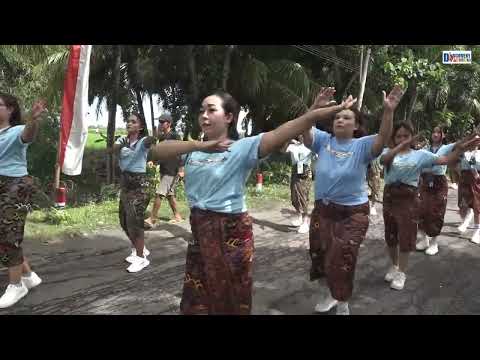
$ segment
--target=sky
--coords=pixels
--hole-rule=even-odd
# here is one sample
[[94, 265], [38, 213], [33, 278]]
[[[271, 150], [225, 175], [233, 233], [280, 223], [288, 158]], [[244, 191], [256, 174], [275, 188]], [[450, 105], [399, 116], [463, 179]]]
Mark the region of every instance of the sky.
[[[98, 98], [95, 98], [88, 110], [87, 118], [88, 126], [92, 126], [94, 127], [98, 126], [106, 128], [108, 123], [108, 112], [106, 106], [106, 102], [103, 102], [100, 113], [97, 115], [96, 111], [98, 102]], [[149, 97], [144, 97], [143, 102], [143, 107], [145, 112], [145, 116], [148, 129], [151, 131], [151, 114]], [[158, 101], [158, 95], [153, 95], [153, 102], [154, 118], [158, 118], [164, 111], [161, 102]], [[117, 106], [116, 119], [116, 128], [125, 128], [122, 111], [120, 106]], [[241, 110], [237, 127], [237, 128], [241, 134], [242, 132], [241, 126], [243, 118], [248, 114], [243, 110]], [[251, 131], [251, 122], [249, 125], [249, 134]]]
[[[98, 102], [98, 98], [95, 98], [92, 104], [89, 108], [87, 118], [88, 126], [94, 126], [107, 127], [108, 121], [108, 112], [106, 106], [106, 102], [103, 102], [100, 113], [97, 115], [96, 111]], [[143, 102], [143, 107], [145, 112], [145, 116], [148, 129], [151, 130], [151, 117], [150, 104], [149, 97], [144, 97]], [[159, 117], [164, 111], [163, 107], [158, 102], [158, 96], [153, 94], [153, 102], [154, 118]], [[117, 106], [116, 119], [116, 128], [125, 128], [125, 124], [123, 120], [123, 116], [122, 111], [120, 106]]]

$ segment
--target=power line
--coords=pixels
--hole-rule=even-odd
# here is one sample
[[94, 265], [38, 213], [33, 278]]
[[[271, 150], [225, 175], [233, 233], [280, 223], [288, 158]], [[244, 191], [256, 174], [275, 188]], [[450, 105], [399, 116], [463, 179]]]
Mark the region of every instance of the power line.
[[329, 54], [317, 48], [311, 46], [299, 45], [290, 45], [293, 47], [327, 61], [332, 62], [352, 72], [354, 72], [359, 71], [359, 67], [355, 67], [351, 64], [335, 56]]
[[343, 65], [346, 67], [350, 68], [351, 70], [358, 71], [359, 67], [358, 68], [353, 64], [349, 63], [342, 59], [333, 55], [329, 54], [329, 53], [318, 48], [317, 47], [305, 45], [305, 47], [310, 49], [318, 54], [328, 58], [332, 60], [333, 61], [338, 61], [336, 62]]

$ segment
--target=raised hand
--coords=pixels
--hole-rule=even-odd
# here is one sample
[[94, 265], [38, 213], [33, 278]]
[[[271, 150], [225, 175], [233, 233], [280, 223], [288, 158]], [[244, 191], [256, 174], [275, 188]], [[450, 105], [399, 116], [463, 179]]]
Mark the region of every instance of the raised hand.
[[316, 97], [314, 102], [310, 108], [310, 110], [312, 110], [320, 108], [329, 106], [337, 104], [336, 103], [336, 101], [332, 98], [336, 91], [335, 88], [331, 87], [326, 88], [322, 87], [320, 91]]
[[417, 143], [420, 137], [419, 135], [415, 135], [408, 140], [406, 140], [400, 143], [399, 146], [401, 151], [404, 151], [409, 149], [412, 145], [413, 144]]
[[387, 96], [385, 91], [382, 91], [384, 99], [384, 108], [393, 111], [396, 109], [402, 98], [404, 93], [402, 89], [399, 85], [395, 85], [394, 87]]
[[351, 94], [348, 98], [342, 101], [341, 105], [343, 109], [349, 109], [354, 106], [357, 101], [357, 98], [353, 98]]
[[46, 102], [43, 100], [37, 100], [33, 105], [30, 113], [31, 117], [33, 120], [37, 120], [39, 118], [42, 113], [46, 111]]
[[460, 141], [459, 145], [458, 143], [457, 145], [459, 149], [462, 153], [464, 152], [473, 150], [477, 148], [480, 144], [480, 137], [478, 136], [476, 136], [470, 139]]
[[213, 140], [209, 141], [205, 141], [198, 144], [200, 144], [200, 151], [215, 151], [222, 152], [227, 151], [233, 142], [232, 140]]

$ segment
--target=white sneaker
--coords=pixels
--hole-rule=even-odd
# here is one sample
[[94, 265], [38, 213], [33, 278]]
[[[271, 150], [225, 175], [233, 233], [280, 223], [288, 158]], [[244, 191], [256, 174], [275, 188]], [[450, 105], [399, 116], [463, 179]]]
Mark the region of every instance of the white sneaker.
[[128, 272], [132, 273], [139, 272], [150, 264], [150, 261], [145, 257], [147, 256], [141, 257], [139, 257], [135, 255], [131, 264], [127, 269]]
[[378, 213], [377, 212], [376, 208], [372, 205], [370, 208], [370, 215], [373, 216], [377, 216]]
[[468, 229], [472, 229], [477, 230], [475, 229], [480, 229], [480, 224], [475, 224], [468, 226]]
[[430, 245], [430, 239], [423, 231], [419, 231], [418, 234], [417, 239], [421, 239], [420, 240], [416, 245], [416, 250], [421, 251], [423, 251], [427, 249]]
[[387, 273], [384, 278], [386, 282], [392, 282], [395, 277], [396, 273], [400, 272], [399, 271], [399, 268], [396, 266], [392, 266]]
[[[135, 257], [137, 256], [136, 249], [134, 248], [132, 248], [131, 253], [125, 260], [126, 262], [131, 263], [133, 262]], [[150, 251], [145, 247], [144, 248], [143, 253], [145, 257], [149, 256], [150, 255]]]
[[435, 243], [433, 244], [427, 248], [425, 252], [426, 254], [431, 256], [435, 255], [439, 252], [438, 245], [439, 244]]
[[480, 229], [477, 229], [472, 236], [471, 240], [470, 241], [475, 244], [480, 244]]
[[22, 282], [23, 282], [27, 289], [31, 289], [41, 284], [42, 283], [42, 279], [34, 272], [32, 271], [30, 276], [28, 277], [26, 277], [22, 276]]
[[342, 301], [338, 302], [336, 310], [336, 315], [350, 315], [348, 302], [340, 302]]
[[456, 183], [452, 183], [450, 186], [452, 189], [457, 190], [458, 190], [458, 185]]
[[327, 289], [328, 293], [328, 295], [318, 303], [315, 307], [315, 312], [323, 313], [328, 311], [338, 304], [338, 301], [332, 297], [332, 296], [329, 289]]
[[406, 279], [406, 274], [402, 272], [398, 271], [395, 275], [393, 280], [391, 283], [390, 287], [393, 289], [398, 290], [402, 290], [404, 287]]
[[7, 308], [13, 305], [19, 301], [21, 299], [28, 294], [28, 290], [24, 283], [22, 281], [20, 286], [10, 284], [8, 285], [4, 294], [0, 299], [0, 308]]
[[471, 210], [470, 208], [462, 224], [458, 227], [458, 231], [463, 234], [467, 229], [474, 215], [472, 208]]
[[303, 223], [303, 218], [304, 217], [300, 216], [296, 219], [291, 221], [291, 224], [296, 227], [298, 227], [302, 225]]
[[307, 222], [303, 222], [305, 223], [302, 223], [297, 232], [300, 234], [304, 234], [309, 233], [309, 223]]

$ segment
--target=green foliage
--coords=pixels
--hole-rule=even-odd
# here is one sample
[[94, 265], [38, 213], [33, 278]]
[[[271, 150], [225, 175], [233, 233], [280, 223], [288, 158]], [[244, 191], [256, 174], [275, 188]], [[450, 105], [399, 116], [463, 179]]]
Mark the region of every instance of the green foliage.
[[105, 185], [101, 187], [100, 194], [100, 200], [102, 201], [117, 200], [119, 197], [120, 189], [118, 185], [114, 184], [108, 184], [110, 185]]
[[56, 225], [64, 224], [67, 225], [71, 224], [73, 221], [73, 219], [69, 212], [64, 209], [57, 209], [53, 207], [47, 210], [45, 214], [45, 218], [44, 220], [47, 224]]
[[46, 116], [40, 121], [39, 132], [34, 142], [29, 146], [27, 154], [28, 170], [31, 175], [39, 178], [44, 185], [53, 179], [54, 171], [57, 155], [57, 147], [59, 135], [59, 125], [58, 114], [52, 114]]

